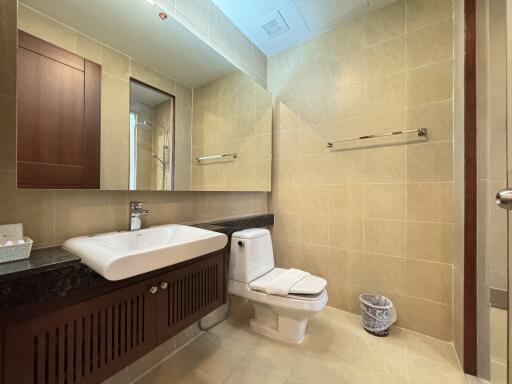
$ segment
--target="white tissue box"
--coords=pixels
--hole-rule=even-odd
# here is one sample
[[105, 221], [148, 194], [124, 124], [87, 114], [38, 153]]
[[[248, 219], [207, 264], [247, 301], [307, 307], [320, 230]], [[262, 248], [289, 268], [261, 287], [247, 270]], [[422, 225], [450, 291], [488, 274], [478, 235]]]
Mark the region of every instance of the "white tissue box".
[[23, 236], [23, 228], [22, 224], [10, 224], [8, 225], [0, 225], [0, 263], [1, 263], [25, 259], [29, 258], [33, 242], [30, 238]]

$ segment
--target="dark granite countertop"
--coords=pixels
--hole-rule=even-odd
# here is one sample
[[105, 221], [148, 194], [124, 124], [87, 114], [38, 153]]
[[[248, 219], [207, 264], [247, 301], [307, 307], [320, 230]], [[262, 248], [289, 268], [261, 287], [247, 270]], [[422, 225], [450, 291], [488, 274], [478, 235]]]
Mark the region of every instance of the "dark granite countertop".
[[37, 249], [32, 251], [29, 259], [22, 260], [5, 263], [0, 264], [0, 284], [3, 279], [17, 276], [21, 276], [29, 272], [42, 271], [58, 268], [81, 262], [79, 257], [59, 247], [50, 247], [52, 248]]
[[[79, 257], [59, 247], [53, 247], [32, 251], [30, 259], [0, 264], [0, 313], [4, 313], [18, 308], [47, 303], [50, 299], [59, 298], [85, 290], [96, 289], [108, 291], [127, 284], [127, 281], [112, 282], [105, 279], [81, 262]], [[236, 231], [249, 228], [271, 226], [274, 222], [274, 214], [269, 214], [258, 215], [204, 223], [188, 224], [214, 231], [223, 233], [229, 236]]]

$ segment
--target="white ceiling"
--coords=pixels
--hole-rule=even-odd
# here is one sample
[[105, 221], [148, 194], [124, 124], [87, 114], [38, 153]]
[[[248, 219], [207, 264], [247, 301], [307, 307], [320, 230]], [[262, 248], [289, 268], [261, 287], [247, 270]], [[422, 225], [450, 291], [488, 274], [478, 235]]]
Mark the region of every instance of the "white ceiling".
[[[397, 0], [212, 0], [222, 11], [254, 44], [268, 56], [273, 55], [331, 29], [345, 21], [381, 7]], [[269, 40], [261, 31], [260, 27], [265, 17], [275, 11], [279, 12], [288, 26], [289, 30]]]
[[144, 65], [174, 78], [184, 85], [194, 88], [236, 70], [234, 66], [186, 28], [171, 18], [161, 21], [158, 17], [157, 9], [144, 0], [67, 0], [63, 1], [49, 0], [22, 0], [23, 3], [113, 48], [130, 56], [140, 63]]

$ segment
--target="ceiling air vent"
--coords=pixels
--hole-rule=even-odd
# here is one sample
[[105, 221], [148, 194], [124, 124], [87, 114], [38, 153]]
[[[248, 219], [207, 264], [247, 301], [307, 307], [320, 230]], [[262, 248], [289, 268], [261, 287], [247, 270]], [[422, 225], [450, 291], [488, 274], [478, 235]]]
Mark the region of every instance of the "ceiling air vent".
[[259, 25], [260, 31], [263, 36], [268, 40], [273, 39], [285, 33], [290, 30], [289, 26], [286, 23], [279, 11], [276, 10], [266, 15], [257, 21], [257, 25]]

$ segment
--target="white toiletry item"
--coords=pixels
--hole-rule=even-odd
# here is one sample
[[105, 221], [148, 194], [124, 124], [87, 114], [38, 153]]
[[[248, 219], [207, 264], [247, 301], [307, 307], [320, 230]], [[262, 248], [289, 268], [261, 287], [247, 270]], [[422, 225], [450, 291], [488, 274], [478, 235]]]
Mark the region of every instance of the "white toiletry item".
[[30, 238], [23, 236], [23, 225], [20, 223], [16, 224], [0, 225], [0, 263], [21, 260], [29, 258], [33, 242]]

